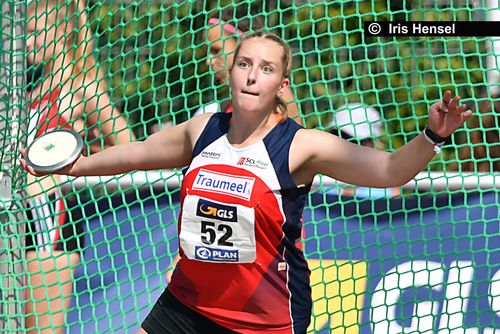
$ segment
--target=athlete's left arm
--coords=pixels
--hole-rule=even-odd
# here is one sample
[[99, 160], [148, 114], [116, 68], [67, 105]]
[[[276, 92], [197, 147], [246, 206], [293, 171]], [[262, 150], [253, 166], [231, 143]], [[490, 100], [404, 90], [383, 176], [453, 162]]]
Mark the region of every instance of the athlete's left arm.
[[[292, 144], [290, 160], [290, 168], [296, 182], [305, 183], [312, 180], [316, 174], [323, 174], [344, 182], [355, 185], [381, 188], [399, 186], [405, 184], [424, 168], [435, 155], [434, 146], [426, 140], [422, 133], [402, 147], [392, 153], [376, 150], [363, 146], [353, 144], [333, 135], [317, 130], [299, 130]], [[451, 100], [451, 92], [447, 91], [443, 100], [435, 103], [430, 107], [428, 123], [432, 131], [443, 138], [449, 136], [471, 116], [472, 112], [466, 109], [466, 105], [459, 105], [460, 97], [456, 96]], [[448, 112], [441, 111], [447, 107]]]

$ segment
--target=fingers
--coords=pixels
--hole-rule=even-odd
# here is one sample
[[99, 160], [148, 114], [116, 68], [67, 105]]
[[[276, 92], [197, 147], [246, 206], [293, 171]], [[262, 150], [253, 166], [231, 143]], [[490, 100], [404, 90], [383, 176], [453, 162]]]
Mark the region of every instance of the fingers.
[[467, 107], [467, 105], [463, 104], [462, 104], [456, 108], [457, 114], [462, 114], [466, 111]]
[[22, 158], [19, 158], [19, 161], [21, 165], [23, 168], [24, 169], [26, 170], [27, 169], [27, 165], [26, 161]]
[[450, 102], [448, 105], [448, 111], [456, 111], [459, 109], [457, 108], [459, 105], [461, 97], [459, 96], [455, 96]]
[[462, 124], [473, 115], [471, 109], [467, 110], [467, 105], [462, 103], [463, 104], [459, 104], [460, 98], [460, 96], [455, 96], [448, 104], [448, 108], [449, 112], [459, 116]]
[[[452, 96], [451, 91], [446, 91], [442, 100], [438, 102], [438, 110], [444, 112], [451, 112], [455, 114], [461, 115], [466, 112], [467, 106], [464, 104], [460, 104], [460, 101], [461, 97], [459, 96], [450, 97]], [[467, 112], [466, 118], [469, 118], [472, 112], [469, 109]]]
[[82, 155], [86, 157], [89, 156], [90, 149], [89, 146], [85, 145], [84, 144], [82, 151]]
[[19, 161], [24, 170], [31, 174], [35, 176], [40, 176], [32, 167], [28, 165], [26, 161], [22, 158], [20, 158]]
[[45, 175], [46, 174], [42, 174], [34, 170], [34, 168], [28, 165], [28, 164], [24, 158], [26, 151], [24, 148], [20, 148], [21, 157], [18, 159], [20, 163], [24, 170], [33, 175], [37, 177], [40, 177]]
[[442, 100], [440, 103], [439, 111], [440, 110], [444, 112], [448, 112], [449, 109], [448, 108], [451, 98], [451, 90], [450, 92], [449, 90], [445, 92]]
[[22, 158], [20, 158], [19, 161], [21, 164], [24, 170], [31, 174], [35, 176], [41, 176], [41, 174], [37, 173], [32, 167], [28, 165], [26, 161]]
[[21, 155], [18, 160], [19, 160], [19, 161], [24, 169], [27, 170], [27, 164], [24, 158], [25, 154], [26, 154], [26, 150], [24, 148], [20, 148], [20, 151]]
[[445, 100], [444, 98], [441, 105], [441, 111], [448, 112], [452, 111], [453, 112], [457, 110], [457, 105], [458, 107], [461, 97], [459, 96], [454, 96], [453, 98]]
[[462, 118], [462, 122], [464, 122], [472, 116], [472, 112], [471, 110], [467, 110], [465, 111], [461, 114]]

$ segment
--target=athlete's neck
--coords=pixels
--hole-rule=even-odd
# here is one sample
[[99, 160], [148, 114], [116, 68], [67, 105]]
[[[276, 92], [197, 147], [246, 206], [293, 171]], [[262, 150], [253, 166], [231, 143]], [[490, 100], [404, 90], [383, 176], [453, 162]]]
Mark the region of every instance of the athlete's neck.
[[281, 120], [281, 115], [272, 112], [264, 113], [248, 116], [249, 115], [244, 115], [236, 110], [234, 110], [232, 114], [232, 118], [227, 136], [229, 143], [236, 147], [245, 147], [258, 142], [264, 138]]

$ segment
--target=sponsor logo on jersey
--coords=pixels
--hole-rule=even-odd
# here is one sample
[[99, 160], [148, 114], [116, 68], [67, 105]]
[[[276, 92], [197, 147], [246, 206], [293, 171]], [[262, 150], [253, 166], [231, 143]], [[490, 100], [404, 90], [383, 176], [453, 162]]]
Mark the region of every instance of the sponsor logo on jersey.
[[203, 246], [195, 246], [195, 259], [203, 261], [224, 262], [238, 262], [239, 258], [239, 250], [227, 250], [223, 249], [211, 248]]
[[265, 169], [268, 167], [269, 163], [261, 160], [258, 160], [247, 157], [240, 157], [237, 163], [237, 165], [245, 166], [250, 167], [255, 167], [261, 169]]
[[201, 156], [203, 158], [205, 158], [217, 160], [220, 158], [221, 154], [220, 152], [202, 151]]
[[200, 169], [195, 178], [192, 189], [197, 190], [202, 190], [210, 192], [224, 194], [248, 200], [250, 199], [255, 181], [255, 177], [247, 177], [211, 171]]
[[198, 202], [196, 215], [200, 217], [216, 219], [223, 221], [230, 222], [237, 222], [237, 208], [234, 206], [230, 206], [217, 203], [206, 200], [200, 198]]

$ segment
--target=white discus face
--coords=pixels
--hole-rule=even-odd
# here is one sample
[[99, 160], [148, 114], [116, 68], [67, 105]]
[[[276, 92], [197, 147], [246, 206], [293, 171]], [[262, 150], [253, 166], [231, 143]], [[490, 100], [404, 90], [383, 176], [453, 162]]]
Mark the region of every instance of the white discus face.
[[55, 171], [75, 161], [81, 153], [83, 148], [83, 141], [79, 134], [71, 130], [55, 130], [50, 132], [49, 132], [38, 138], [29, 146], [25, 157], [28, 164], [32, 166], [36, 171], [45, 172], [50, 172]]

